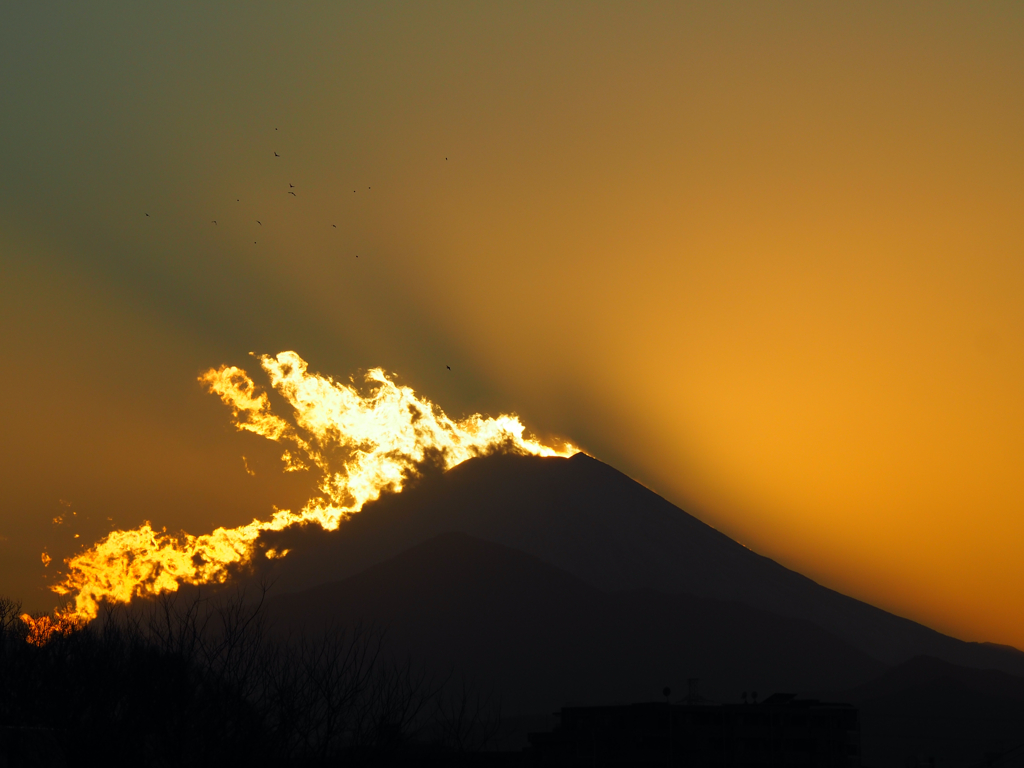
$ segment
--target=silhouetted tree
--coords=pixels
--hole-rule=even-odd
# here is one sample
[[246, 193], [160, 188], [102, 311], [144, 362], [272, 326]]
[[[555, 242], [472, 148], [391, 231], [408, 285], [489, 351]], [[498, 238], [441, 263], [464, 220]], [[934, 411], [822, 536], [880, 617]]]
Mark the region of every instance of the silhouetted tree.
[[482, 751], [493, 745], [501, 724], [501, 704], [494, 692], [485, 694], [472, 681], [462, 678], [457, 685], [449, 684], [435, 699], [435, 710], [432, 722], [436, 730], [438, 741], [448, 751], [461, 755]]
[[130, 606], [106, 607], [92, 624], [57, 632], [44, 645], [29, 644], [18, 602], [0, 597], [0, 727], [42, 734], [56, 745], [65, 765], [89, 762], [101, 743], [105, 765], [157, 766], [381, 764], [430, 754], [434, 757], [482, 749], [492, 738], [498, 709], [466, 682], [456, 687], [434, 679], [410, 659], [398, 659], [387, 652], [386, 633], [377, 627], [330, 625], [321, 631], [282, 638], [272, 633], [265, 618], [266, 587], [253, 594], [239, 591], [211, 600], [197, 591], [167, 595]]

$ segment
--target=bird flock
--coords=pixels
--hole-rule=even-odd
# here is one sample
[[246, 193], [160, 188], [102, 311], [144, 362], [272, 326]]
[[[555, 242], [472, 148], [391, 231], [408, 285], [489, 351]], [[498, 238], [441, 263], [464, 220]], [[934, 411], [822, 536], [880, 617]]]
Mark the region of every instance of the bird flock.
[[[287, 194], [297, 198], [298, 196], [295, 190], [297, 188], [294, 183], [288, 182]], [[274, 158], [280, 159], [283, 156], [277, 151], [272, 149]], [[258, 226], [263, 227], [263, 222], [259, 219], [253, 219]], [[211, 225], [218, 226], [218, 220], [211, 220]], [[152, 218], [149, 212], [144, 212], [145, 218]], [[334, 230], [338, 228], [336, 223], [332, 223], [331, 226]], [[372, 186], [368, 186], [366, 191], [372, 191]], [[446, 370], [451, 371], [450, 365], [446, 365]], [[241, 202], [241, 198], [236, 198], [236, 202]], [[354, 254], [355, 258], [359, 259], [359, 254]], [[447, 156], [443, 159], [447, 162], [449, 158]], [[357, 193], [357, 189], [353, 189], [353, 194]], [[258, 240], [254, 240], [254, 245], [258, 244]], [[274, 131], [277, 132], [278, 128], [274, 127]]]
[[[293, 182], [288, 182], [287, 194], [297, 198], [299, 194], [295, 191], [297, 188]], [[279, 159], [283, 156], [276, 150], [272, 150], [273, 157]], [[262, 228], [263, 223], [260, 219], [255, 219], [255, 223]], [[144, 212], [145, 218], [152, 218], [150, 212]], [[218, 226], [218, 220], [211, 220], [211, 225]], [[337, 224], [332, 224], [331, 227], [337, 229]], [[236, 202], [241, 202], [241, 198], [236, 198]], [[368, 185], [367, 190], [371, 191], [372, 187]], [[359, 254], [355, 254], [355, 258], [359, 258]], [[354, 188], [353, 193], [358, 192]], [[277, 131], [280, 129], [276, 128], [273, 130]], [[254, 245], [258, 242], [254, 240]]]

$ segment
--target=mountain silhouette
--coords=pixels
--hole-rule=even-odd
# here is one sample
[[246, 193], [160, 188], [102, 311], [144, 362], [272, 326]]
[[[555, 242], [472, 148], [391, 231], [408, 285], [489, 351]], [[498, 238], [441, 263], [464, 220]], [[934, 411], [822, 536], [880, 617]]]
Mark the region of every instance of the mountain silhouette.
[[1024, 653], [1005, 646], [960, 641], [832, 590], [742, 546], [611, 467], [582, 453], [567, 459], [498, 454], [472, 459], [444, 473], [428, 473], [401, 493], [384, 495], [330, 533], [306, 528], [266, 536], [269, 546], [292, 549], [292, 556], [262, 564], [271, 570], [280, 590], [295, 591], [352, 576], [447, 531], [457, 531], [529, 554], [607, 593], [647, 590], [736, 603], [783, 617], [808, 622], [876, 660], [892, 666], [925, 654], [962, 666], [999, 669], [1024, 676]]
[[606, 592], [526, 553], [451, 531], [435, 537], [347, 579], [271, 599], [267, 613], [280, 629], [311, 631], [330, 622], [345, 621], [386, 627], [390, 650], [426, 661], [436, 674], [453, 671], [499, 693], [506, 713], [548, 712], [570, 701], [593, 703], [658, 699], [665, 684], [684, 692], [688, 678], [701, 678], [709, 696], [737, 700], [743, 690], [814, 689], [849, 686], [884, 672], [885, 666], [807, 621], [782, 617], [735, 603], [641, 590]]

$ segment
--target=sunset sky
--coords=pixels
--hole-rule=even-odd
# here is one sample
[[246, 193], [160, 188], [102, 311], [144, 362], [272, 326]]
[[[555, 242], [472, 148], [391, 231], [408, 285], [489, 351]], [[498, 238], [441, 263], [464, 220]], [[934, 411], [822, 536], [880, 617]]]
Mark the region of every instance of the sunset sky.
[[342, 379], [379, 365], [454, 416], [517, 412], [535, 436], [569, 440], [751, 548], [838, 590], [964, 639], [1024, 645], [1024, 5], [1017, 3], [442, 3], [13, 3], [0, 26], [0, 315], [5, 359], [0, 380], [0, 591], [38, 610], [56, 605], [47, 588], [62, 560], [111, 531], [143, 523], [202, 534], [303, 502], [305, 478], [283, 472], [274, 445], [236, 431], [223, 404], [200, 387], [199, 373], [225, 363], [259, 371], [249, 353], [298, 352], [316, 372]]

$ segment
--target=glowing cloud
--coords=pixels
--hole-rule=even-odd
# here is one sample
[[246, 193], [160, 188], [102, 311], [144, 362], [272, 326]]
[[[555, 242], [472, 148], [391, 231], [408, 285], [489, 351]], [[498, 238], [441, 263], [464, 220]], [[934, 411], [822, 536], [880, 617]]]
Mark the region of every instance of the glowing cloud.
[[[233, 529], [220, 528], [201, 536], [155, 530], [149, 522], [134, 530], [116, 530], [84, 552], [67, 560], [68, 575], [52, 588], [72, 601], [54, 619], [22, 617], [32, 625], [35, 641], [45, 641], [51, 628], [94, 619], [101, 601], [128, 602], [131, 598], [177, 590], [180, 584], [199, 584], [226, 581], [232, 567], [251, 561], [260, 533], [312, 522], [330, 531], [387, 490], [400, 492], [408, 478], [427, 462], [448, 469], [472, 457], [498, 451], [545, 456], [570, 456], [577, 450], [568, 443], [559, 451], [524, 436], [524, 427], [516, 416], [485, 417], [478, 415], [455, 421], [407, 387], [397, 386], [380, 368], [367, 371], [365, 391], [307, 371], [307, 363], [292, 351], [258, 358], [273, 387], [293, 408], [293, 423], [273, 413], [269, 396], [241, 368], [226, 366], [204, 372], [198, 380], [231, 408], [235, 426], [282, 444], [285, 470], [293, 471], [316, 467], [324, 473], [318, 488], [323, 495], [309, 500], [299, 512], [276, 510], [269, 520], [258, 520]], [[289, 553], [270, 550], [265, 555], [280, 558]]]

